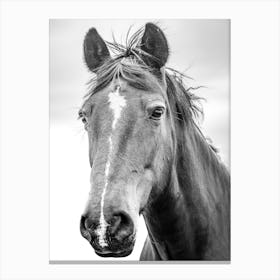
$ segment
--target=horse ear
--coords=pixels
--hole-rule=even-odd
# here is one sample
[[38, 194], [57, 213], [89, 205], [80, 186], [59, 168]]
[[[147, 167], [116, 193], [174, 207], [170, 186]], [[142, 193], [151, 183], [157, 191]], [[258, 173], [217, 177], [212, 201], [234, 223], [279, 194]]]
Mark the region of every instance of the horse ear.
[[95, 28], [91, 28], [87, 33], [85, 37], [83, 46], [84, 50], [84, 58], [86, 63], [88, 67], [92, 72], [96, 72], [96, 69], [102, 65], [105, 61], [106, 60], [110, 58], [110, 54], [108, 49], [104, 41], [98, 33], [96, 29]]
[[142, 58], [147, 65], [153, 68], [157, 68], [158, 69], [165, 65], [167, 61], [169, 53], [169, 50], [167, 41], [165, 36], [161, 29], [156, 25], [152, 23], [147, 23], [145, 26], [145, 30], [142, 38], [140, 47], [143, 51], [147, 53], [148, 55], [144, 54]]

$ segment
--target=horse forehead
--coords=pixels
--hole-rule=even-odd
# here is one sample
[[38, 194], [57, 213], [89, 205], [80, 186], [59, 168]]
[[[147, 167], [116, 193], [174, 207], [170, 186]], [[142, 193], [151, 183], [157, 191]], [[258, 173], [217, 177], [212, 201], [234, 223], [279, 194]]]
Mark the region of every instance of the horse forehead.
[[[120, 85], [111, 85], [94, 96], [94, 102], [97, 106], [97, 114], [108, 114], [108, 110], [111, 113], [115, 111], [118, 117], [120, 111], [123, 116], [129, 113], [135, 113], [142, 108], [144, 104], [153, 100], [163, 98], [161, 92], [151, 91], [145, 91], [133, 88], [126, 83], [120, 83]], [[103, 111], [103, 113], [100, 112]]]
[[118, 111], [122, 109], [122, 108], [126, 106], [127, 101], [126, 100], [126, 96], [123, 94], [122, 93], [120, 87], [116, 87], [115, 90], [110, 91], [108, 94], [108, 101], [110, 109], [114, 111]]
[[127, 103], [127, 101], [124, 95], [121, 95], [120, 87], [118, 86], [116, 89], [108, 93], [108, 99], [109, 107], [111, 110], [113, 114], [113, 119], [112, 128], [115, 129], [116, 124], [121, 115], [121, 113], [124, 107], [126, 107]]
[[142, 102], [142, 95], [137, 92], [132, 91], [132, 90], [123, 89], [119, 86], [115, 88], [106, 92], [105, 97], [105, 103], [108, 109], [119, 118], [119, 114], [123, 113], [128, 109], [136, 106]]

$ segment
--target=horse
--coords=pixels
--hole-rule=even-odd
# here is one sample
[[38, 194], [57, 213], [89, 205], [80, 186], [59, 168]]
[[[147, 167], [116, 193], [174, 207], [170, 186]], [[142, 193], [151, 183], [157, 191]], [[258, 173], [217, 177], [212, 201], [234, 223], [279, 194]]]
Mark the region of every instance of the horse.
[[185, 85], [183, 74], [165, 66], [169, 56], [169, 46], [165, 35], [158, 25], [148, 22], [128, 39], [125, 45], [104, 41], [95, 28], [91, 28], [86, 34], [83, 42], [84, 62], [93, 76], [89, 83], [90, 90], [86, 95], [79, 111], [79, 117], [82, 121], [87, 132], [89, 144], [90, 180], [90, 190], [88, 200], [80, 221], [80, 232], [89, 242], [98, 256], [115, 258], [128, 256], [134, 247], [139, 216], [143, 215], [148, 234], [140, 256], [140, 261], [171, 260], [230, 261], [230, 177], [229, 170], [222, 162], [213, 146], [209, 144], [199, 128], [197, 118], [202, 112], [199, 99], [192, 90]]

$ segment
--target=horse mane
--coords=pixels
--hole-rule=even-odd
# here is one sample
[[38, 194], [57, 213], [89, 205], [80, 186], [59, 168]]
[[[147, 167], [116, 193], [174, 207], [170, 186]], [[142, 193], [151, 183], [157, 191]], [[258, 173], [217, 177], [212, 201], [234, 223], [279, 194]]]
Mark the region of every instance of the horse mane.
[[[144, 91], [153, 90], [157, 87], [161, 88], [158, 78], [155, 74], [155, 71], [146, 64], [142, 58], [144, 56], [151, 56], [140, 48], [140, 44], [144, 29], [143, 27], [130, 36], [131, 26], [127, 33], [126, 40], [124, 45], [117, 42], [113, 34], [113, 42], [106, 41], [106, 44], [114, 55], [114, 56], [103, 63], [100, 67], [96, 69], [96, 74], [88, 81], [89, 90], [84, 99], [84, 105], [89, 98], [99, 91], [105, 88], [113, 81], [120, 78], [126, 81], [130, 86]], [[201, 136], [207, 143], [210, 149], [217, 155], [218, 149], [214, 147], [212, 141], [202, 133], [198, 125], [198, 120], [202, 117], [203, 119], [203, 109], [200, 101], [205, 99], [197, 96], [194, 91], [202, 87], [187, 87], [185, 81], [189, 76], [181, 72], [169, 67], [165, 67], [164, 73], [167, 87], [167, 95], [168, 99], [175, 111], [172, 112], [175, 119], [184, 124], [191, 122], [197, 129]]]

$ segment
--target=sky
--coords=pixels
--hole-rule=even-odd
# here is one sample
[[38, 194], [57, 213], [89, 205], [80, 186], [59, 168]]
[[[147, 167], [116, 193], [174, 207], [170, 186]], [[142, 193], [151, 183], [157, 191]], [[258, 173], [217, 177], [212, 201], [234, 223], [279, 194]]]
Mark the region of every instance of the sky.
[[[195, 93], [206, 100], [202, 102], [204, 113], [204, 119], [200, 122], [200, 126], [205, 135], [211, 138], [215, 146], [219, 147], [220, 155], [228, 168], [230, 164], [230, 39], [230, 20], [188, 19], [177, 20], [153, 19], [144, 20], [76, 19], [55, 19], [50, 21], [50, 147], [50, 260], [99, 260], [86, 240], [82, 238], [79, 232], [79, 219], [84, 209], [90, 187], [89, 182], [90, 167], [89, 169], [87, 136], [80, 121], [77, 120], [77, 112], [87, 91], [87, 81], [93, 76], [87, 69], [83, 61], [83, 39], [89, 28], [95, 27], [104, 40], [112, 41], [112, 32], [118, 42], [124, 42], [128, 29], [132, 25], [132, 33], [147, 22], [156, 22], [163, 30], [169, 43], [170, 53], [167, 65], [177, 70], [182, 71], [192, 78], [186, 81], [188, 86], [204, 86]], [[146, 234], [146, 230], [142, 219], [134, 252], [127, 259], [138, 260], [139, 256]]]

